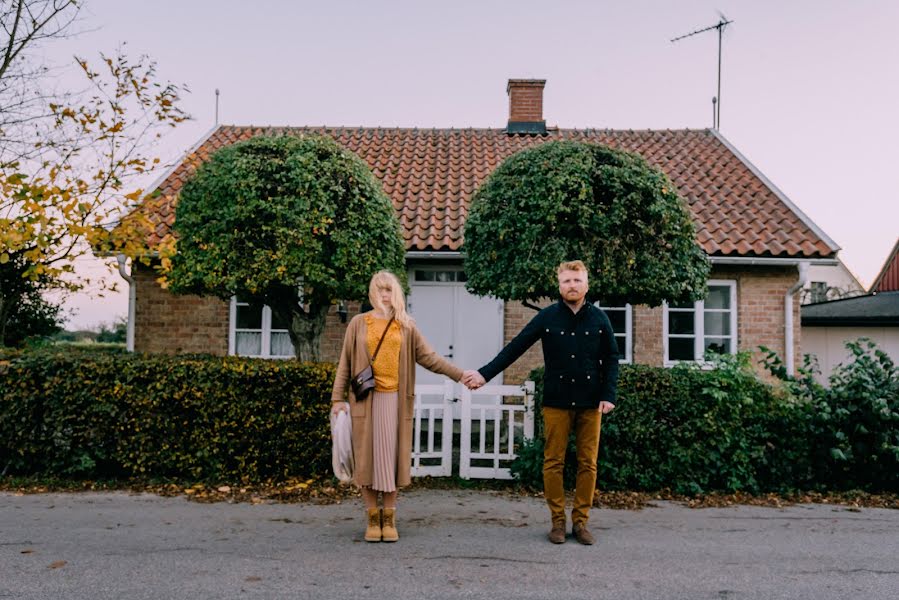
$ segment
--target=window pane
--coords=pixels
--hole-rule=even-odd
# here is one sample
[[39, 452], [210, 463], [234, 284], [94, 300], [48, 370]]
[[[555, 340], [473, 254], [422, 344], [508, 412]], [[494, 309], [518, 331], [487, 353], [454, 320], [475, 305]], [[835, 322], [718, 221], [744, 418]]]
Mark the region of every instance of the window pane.
[[255, 332], [236, 332], [236, 352], [238, 355], [251, 356], [257, 356], [261, 355], [261, 333]]
[[694, 308], [695, 304], [696, 303], [692, 302], [687, 301], [689, 302], [675, 303], [669, 303], [669, 307], [672, 308], [685, 308], [690, 309]]
[[669, 338], [669, 360], [694, 360], [694, 338], [690, 337], [688, 338]]
[[262, 325], [262, 306], [256, 305], [237, 305], [237, 318], [236, 329], [261, 329]]
[[271, 336], [270, 351], [272, 356], [294, 356], [294, 350], [287, 333], [272, 333]]
[[456, 281], [461, 282], [467, 282], [467, 276], [465, 272], [463, 271], [457, 271], [456, 274]]
[[416, 270], [415, 277], [416, 281], [434, 281], [434, 277], [435, 273], [432, 271], [420, 270]]
[[626, 310], [621, 310], [603, 309], [608, 316], [612, 326], [613, 331], [616, 333], [624, 333], [626, 330]]
[[704, 352], [708, 352], [720, 354], [724, 354], [729, 353], [730, 341], [728, 338], [712, 337], [706, 337], [704, 340]]
[[705, 312], [704, 319], [705, 334], [713, 336], [727, 336], [731, 334], [730, 325], [730, 312]]
[[709, 286], [709, 294], [705, 302], [705, 308], [712, 309], [730, 309], [730, 286]]
[[274, 311], [272, 311], [271, 316], [271, 329], [276, 330], [284, 330], [288, 329], [288, 322], [277, 317]]
[[451, 282], [455, 280], [454, 273], [445, 271], [439, 271], [435, 273], [436, 277], [436, 281], [441, 282]]
[[692, 334], [695, 332], [694, 327], [694, 312], [673, 312], [669, 311], [669, 334]]
[[618, 348], [619, 358], [623, 360], [626, 359], [628, 350], [627, 345], [627, 340], [625, 335], [615, 335], [616, 342]]

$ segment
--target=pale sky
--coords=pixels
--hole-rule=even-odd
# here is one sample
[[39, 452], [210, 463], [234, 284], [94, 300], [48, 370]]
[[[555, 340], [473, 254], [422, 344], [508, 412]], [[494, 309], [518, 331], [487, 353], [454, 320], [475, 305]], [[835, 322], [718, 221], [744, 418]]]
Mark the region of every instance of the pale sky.
[[[632, 0], [610, 1], [456, 0], [452, 2], [349, 0], [314, 1], [88, 0], [80, 37], [46, 47], [46, 58], [59, 63], [76, 53], [90, 57], [126, 41], [129, 54], [147, 53], [157, 60], [159, 76], [191, 87], [185, 106], [195, 119], [163, 139], [160, 155], [174, 160], [214, 125], [214, 88], [221, 89], [220, 120], [224, 124], [440, 127], [504, 127], [507, 117], [506, 81], [510, 78], [545, 78], [544, 115], [548, 125], [621, 129], [710, 128], [717, 77], [717, 33], [709, 32], [672, 44], [669, 39], [717, 23], [720, 11], [734, 21], [724, 34], [721, 133], [842, 248], [839, 255], [865, 286], [870, 284], [899, 235], [899, 201], [895, 144], [899, 137], [899, 2], [891, 0], [754, 0]], [[126, 285], [100, 300], [80, 294], [65, 305], [78, 313], [69, 328], [92, 327], [127, 313]], [[81, 269], [100, 269], [86, 262]]]

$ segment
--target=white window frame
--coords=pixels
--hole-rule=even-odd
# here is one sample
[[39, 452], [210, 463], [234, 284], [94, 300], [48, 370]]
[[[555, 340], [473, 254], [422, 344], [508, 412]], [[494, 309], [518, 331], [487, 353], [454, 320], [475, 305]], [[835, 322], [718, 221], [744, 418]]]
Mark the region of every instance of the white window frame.
[[[262, 312], [261, 333], [261, 351], [259, 355], [249, 354], [242, 354], [238, 356], [257, 358], [274, 359], [289, 359], [294, 358], [294, 354], [286, 355], [271, 355], [271, 335], [274, 333], [286, 333], [287, 329], [272, 329], [271, 325], [272, 319], [271, 307], [263, 306]], [[248, 330], [239, 330], [236, 328], [237, 310], [238, 305], [249, 306], [248, 302], [238, 302], [237, 296], [232, 296], [229, 311], [229, 328], [228, 355], [238, 355], [236, 351], [236, 339], [238, 331], [250, 331], [254, 332], [261, 331], [256, 329]]]
[[419, 281], [415, 279], [416, 271], [439, 272], [445, 272], [464, 273], [464, 267], [460, 265], [420, 265], [409, 267], [407, 273], [409, 285], [424, 286], [443, 286], [452, 285], [465, 286], [466, 282], [457, 280], [451, 281]]
[[[705, 335], [704, 326], [705, 300], [700, 300], [695, 302], [692, 310], [694, 314], [694, 360], [669, 360], [669, 310], [675, 311], [679, 309], [669, 309], [668, 303], [663, 303], [663, 357], [665, 366], [670, 367], [683, 362], [693, 362], [704, 366], [709, 364], [704, 358], [704, 345]], [[708, 286], [728, 287], [730, 295], [730, 342], [728, 350], [728, 354], [735, 354], [739, 346], [738, 341], [738, 318], [737, 291], [736, 280], [708, 280]], [[708, 309], [711, 310], [720, 311], [720, 309]]]
[[[594, 305], [603, 310], [613, 310], [617, 311], [624, 310], [625, 314], [625, 330], [624, 335], [626, 346], [626, 352], [619, 359], [619, 364], [631, 364], [633, 361], [633, 327], [632, 306], [629, 302], [623, 306], [602, 306], [600, 302], [595, 302]], [[616, 338], [622, 332], [614, 331]]]

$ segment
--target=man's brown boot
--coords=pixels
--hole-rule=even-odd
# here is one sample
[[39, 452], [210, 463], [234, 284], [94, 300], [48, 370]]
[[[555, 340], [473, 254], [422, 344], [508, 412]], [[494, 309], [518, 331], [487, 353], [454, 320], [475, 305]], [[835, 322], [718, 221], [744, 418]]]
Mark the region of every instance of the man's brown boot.
[[380, 509], [376, 508], [367, 509], [367, 526], [364, 537], [365, 541], [370, 542], [380, 542], [382, 538], [381, 516]]
[[394, 542], [398, 541], [399, 537], [396, 527], [395, 517], [396, 509], [394, 508], [384, 508], [382, 515], [382, 536], [381, 538], [383, 542]]
[[565, 522], [554, 522], [551, 530], [548, 535], [548, 540], [555, 544], [560, 544], [565, 543], [566, 539], [565, 526]]
[[595, 542], [593, 535], [588, 531], [585, 524], [574, 524], [572, 533], [579, 543], [585, 545], [593, 545]]

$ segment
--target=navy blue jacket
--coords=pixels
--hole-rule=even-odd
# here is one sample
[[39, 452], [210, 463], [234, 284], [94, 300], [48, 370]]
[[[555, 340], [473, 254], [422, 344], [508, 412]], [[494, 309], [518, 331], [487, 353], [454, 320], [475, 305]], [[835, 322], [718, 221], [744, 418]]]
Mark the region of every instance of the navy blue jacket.
[[537, 341], [542, 341], [545, 366], [543, 405], [550, 407], [575, 409], [597, 407], [602, 400], [615, 404], [618, 375], [618, 348], [608, 316], [593, 304], [585, 303], [576, 314], [562, 300], [558, 302], [540, 311], [515, 338], [510, 341], [490, 363], [478, 370], [487, 382], [508, 367]]

